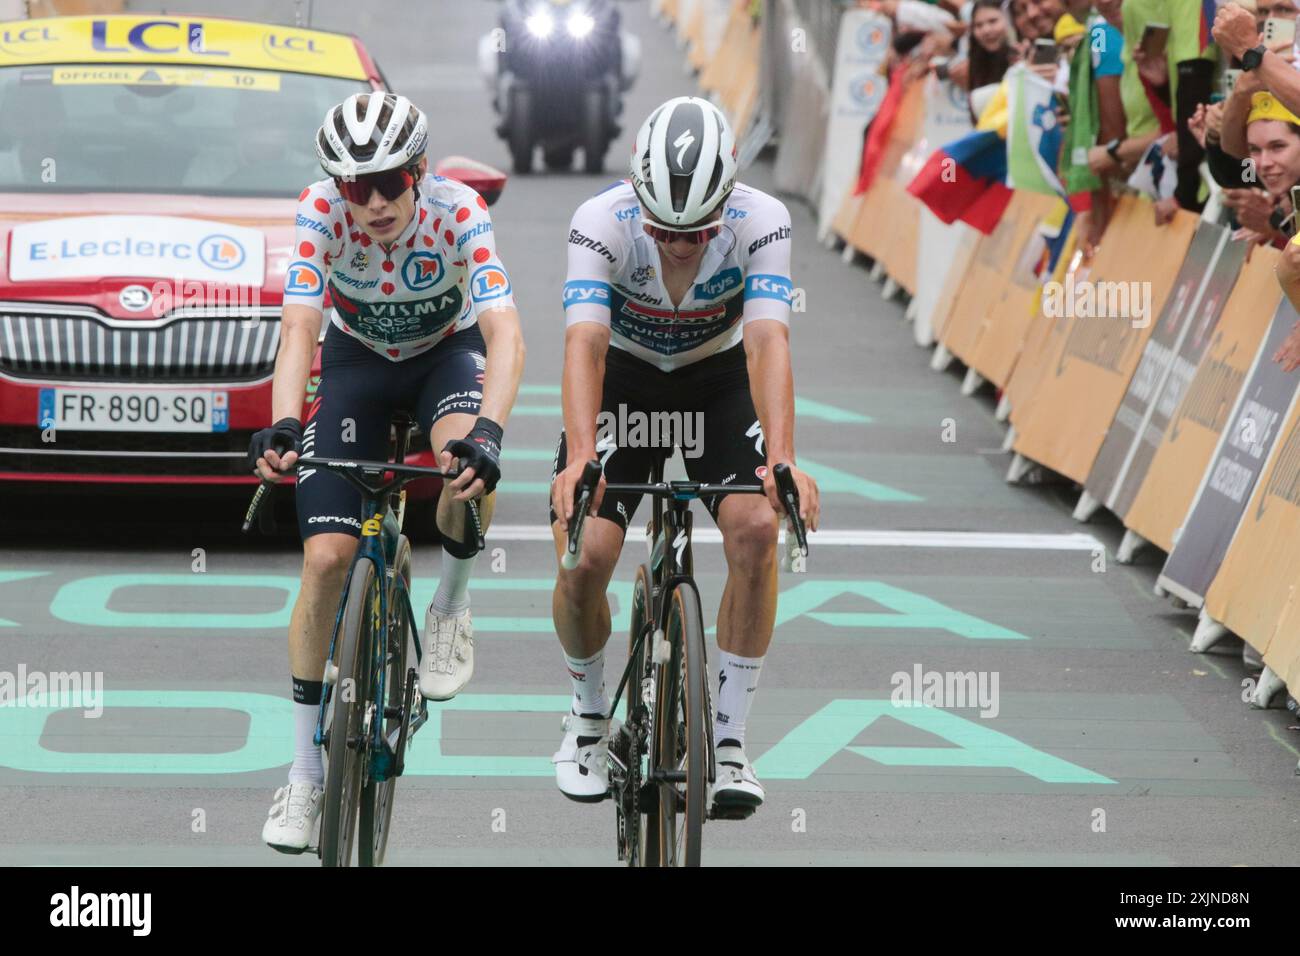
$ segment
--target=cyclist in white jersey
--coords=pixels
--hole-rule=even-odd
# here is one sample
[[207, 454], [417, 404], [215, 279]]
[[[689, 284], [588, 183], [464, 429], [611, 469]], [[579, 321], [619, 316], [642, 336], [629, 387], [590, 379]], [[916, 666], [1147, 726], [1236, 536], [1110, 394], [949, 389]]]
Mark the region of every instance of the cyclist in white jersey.
[[605, 483], [645, 482], [655, 459], [664, 460], [673, 449], [619, 440], [619, 429], [597, 428], [629, 414], [681, 413], [680, 421], [702, 421], [702, 434], [676, 436], [691, 479], [717, 484], [761, 479], [768, 497], [735, 495], [704, 502], [722, 533], [728, 574], [718, 617], [719, 670], [714, 723], [717, 775], [711, 802], [733, 818], [754, 812], [764, 795], [744, 748], [747, 717], [774, 626], [776, 603], [776, 542], [781, 511], [771, 470], [778, 462], [791, 465], [808, 528], [817, 528], [819, 505], [816, 483], [796, 467], [793, 434], [794, 403], [789, 341], [791, 220], [783, 202], [736, 182], [735, 140], [723, 114], [705, 100], [680, 96], [652, 112], [637, 136], [629, 181], [613, 186], [578, 207], [569, 232], [563, 408], [565, 425], [557, 450], [550, 505], [558, 559], [563, 553], [575, 486], [587, 461], [599, 458], [605, 469], [592, 512], [601, 520], [588, 521], [580, 563], [572, 572], [560, 567], [552, 611], [572, 684], [573, 698], [560, 750], [554, 756], [558, 787], [570, 799], [595, 802], [607, 796], [608, 703], [604, 677], [604, 649], [612, 629], [606, 591], [639, 495], [604, 495]]
[[[273, 388], [274, 425], [253, 435], [248, 462], [263, 478], [275, 480], [303, 455], [364, 460], [387, 459], [394, 411], [412, 411], [444, 470], [459, 469], [457, 480], [445, 483], [436, 509], [443, 551], [439, 586], [426, 614], [419, 687], [425, 698], [446, 701], [466, 685], [474, 668], [468, 586], [479, 540], [467, 518], [468, 500], [479, 499], [483, 528], [491, 519], [503, 429], [522, 375], [524, 346], [508, 277], [497, 255], [485, 202], [472, 188], [427, 172], [427, 119], [406, 98], [390, 93], [357, 94], [329, 111], [317, 136], [317, 153], [328, 178], [308, 186], [300, 196], [291, 261], [286, 271], [280, 341]], [[313, 742], [328, 643], [343, 583], [360, 535], [361, 494], [331, 472], [305, 469], [297, 474], [296, 501], [305, 554], [301, 589], [292, 614], [289, 641], [295, 717], [295, 752], [287, 786], [278, 789], [262, 837], [274, 849], [298, 854], [308, 847], [321, 807], [323, 771], [320, 749]], [[323, 341], [321, 379], [304, 428], [299, 415], [329, 293], [330, 324]]]

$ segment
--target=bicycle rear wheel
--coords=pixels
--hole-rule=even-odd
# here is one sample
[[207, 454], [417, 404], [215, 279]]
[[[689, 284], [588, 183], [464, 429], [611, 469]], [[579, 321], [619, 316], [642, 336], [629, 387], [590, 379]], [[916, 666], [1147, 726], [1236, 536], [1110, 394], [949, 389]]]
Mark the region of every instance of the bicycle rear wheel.
[[669, 663], [657, 667], [656, 726], [657, 769], [675, 774], [677, 779], [659, 781], [658, 791], [659, 866], [699, 866], [701, 857], [702, 829], [707, 810], [709, 747], [709, 712], [703, 624], [698, 593], [692, 582], [683, 581], [675, 587], [670, 597], [665, 634], [671, 648]]
[[[387, 592], [387, 648], [384, 656], [386, 705], [376, 718], [382, 720], [383, 735], [386, 740], [395, 740], [403, 722], [412, 716], [404, 711], [408, 661], [415, 660], [414, 640], [405, 601], [397, 584], [398, 575], [404, 581], [409, 595], [410, 581], [411, 548], [406, 536], [400, 536], [394, 565], [394, 576], [389, 582]], [[368, 777], [362, 781], [358, 843], [359, 866], [382, 866], [388, 840], [397, 777], [393, 775], [382, 781], [373, 781]]]
[[379, 584], [371, 561], [363, 560], [355, 566], [344, 604], [341, 632], [335, 644], [335, 656], [331, 663], [336, 670], [327, 691], [329, 695], [326, 712], [327, 738], [325, 742], [327, 765], [320, 834], [320, 854], [323, 866], [351, 866], [352, 862], [367, 744], [364, 734], [367, 711], [370, 707], [373, 642], [379, 630]]

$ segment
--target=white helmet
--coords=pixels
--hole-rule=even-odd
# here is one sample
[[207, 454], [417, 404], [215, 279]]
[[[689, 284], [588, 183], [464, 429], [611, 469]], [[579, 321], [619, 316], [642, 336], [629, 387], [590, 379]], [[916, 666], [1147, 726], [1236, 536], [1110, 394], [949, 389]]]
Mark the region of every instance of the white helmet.
[[328, 111], [316, 137], [316, 150], [323, 169], [331, 176], [353, 177], [405, 167], [419, 161], [425, 151], [427, 139], [427, 120], [425, 114], [402, 95], [375, 92], [355, 94]]
[[724, 203], [735, 184], [737, 168], [735, 140], [728, 121], [722, 112], [705, 99], [684, 96], [669, 100], [653, 112], [638, 131], [631, 163], [631, 182], [642, 205], [653, 218], [668, 226], [690, 225], [702, 220]]

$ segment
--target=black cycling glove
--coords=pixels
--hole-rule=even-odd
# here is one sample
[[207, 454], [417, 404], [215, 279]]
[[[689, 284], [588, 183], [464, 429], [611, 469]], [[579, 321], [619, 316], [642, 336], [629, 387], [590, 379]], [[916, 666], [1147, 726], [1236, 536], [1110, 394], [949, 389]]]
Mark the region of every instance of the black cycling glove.
[[255, 471], [258, 459], [264, 457], [267, 451], [273, 449], [281, 455], [291, 451], [301, 452], [303, 432], [302, 424], [297, 418], [287, 417], [277, 422], [272, 426], [254, 433], [251, 439], [247, 459], [249, 469]]
[[476, 478], [482, 479], [485, 487], [484, 494], [489, 494], [494, 490], [501, 476], [499, 461], [503, 431], [500, 425], [480, 415], [471, 431], [464, 439], [449, 441], [443, 448], [459, 460], [461, 470], [473, 467]]

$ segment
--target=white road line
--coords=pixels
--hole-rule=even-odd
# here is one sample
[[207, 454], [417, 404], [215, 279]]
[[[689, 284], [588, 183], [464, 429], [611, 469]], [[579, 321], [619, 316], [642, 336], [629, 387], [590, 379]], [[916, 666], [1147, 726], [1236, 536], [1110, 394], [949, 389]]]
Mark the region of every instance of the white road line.
[[[938, 531], [846, 530], [824, 530], [810, 534], [809, 546], [919, 547], [1084, 551], [1104, 550], [1104, 546], [1097, 538], [1085, 533], [1017, 533]], [[489, 541], [551, 541], [552, 537], [549, 525], [492, 525], [486, 536]], [[696, 528], [691, 537], [695, 543], [721, 543], [721, 536], [716, 528]], [[628, 539], [645, 542], [645, 530], [643, 526], [629, 528]]]

